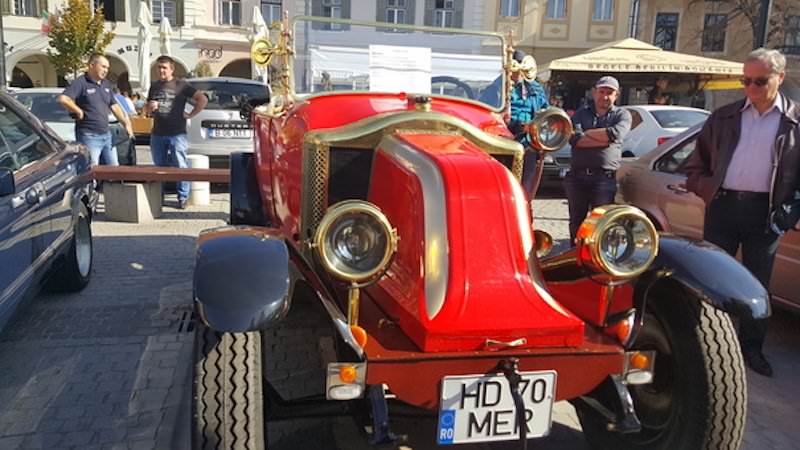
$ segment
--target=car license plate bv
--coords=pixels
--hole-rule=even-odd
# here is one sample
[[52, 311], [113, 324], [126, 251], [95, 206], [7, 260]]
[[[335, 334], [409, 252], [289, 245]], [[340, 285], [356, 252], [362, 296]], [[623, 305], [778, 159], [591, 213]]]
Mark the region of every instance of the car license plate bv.
[[213, 138], [251, 138], [251, 129], [209, 129], [209, 136]]
[[[519, 429], [516, 418], [516, 411], [507, 379], [501, 375], [469, 375], [443, 377], [442, 384], [437, 442], [442, 445], [519, 439]], [[552, 410], [556, 381], [556, 371], [523, 372], [519, 388], [526, 407], [527, 438], [540, 437], [548, 435], [552, 422]]]

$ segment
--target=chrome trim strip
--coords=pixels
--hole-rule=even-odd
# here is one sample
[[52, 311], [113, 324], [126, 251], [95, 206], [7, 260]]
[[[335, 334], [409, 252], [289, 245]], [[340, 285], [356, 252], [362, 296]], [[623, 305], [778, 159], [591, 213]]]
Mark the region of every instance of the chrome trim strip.
[[19, 287], [25, 282], [40, 268], [45, 264], [50, 257], [52, 257], [61, 245], [74, 234], [74, 227], [70, 227], [69, 231], [64, 233], [51, 244], [48, 248], [44, 250], [30, 266], [12, 283], [0, 294], [0, 307], [4, 304]]
[[429, 319], [433, 319], [440, 311], [444, 304], [446, 296], [449, 277], [449, 245], [447, 233], [447, 217], [446, 202], [443, 178], [438, 168], [432, 160], [425, 155], [409, 145], [401, 143], [395, 136], [385, 136], [378, 145], [378, 152], [382, 151], [418, 177], [422, 188], [424, 213], [425, 252], [424, 259], [425, 295], [426, 309]]

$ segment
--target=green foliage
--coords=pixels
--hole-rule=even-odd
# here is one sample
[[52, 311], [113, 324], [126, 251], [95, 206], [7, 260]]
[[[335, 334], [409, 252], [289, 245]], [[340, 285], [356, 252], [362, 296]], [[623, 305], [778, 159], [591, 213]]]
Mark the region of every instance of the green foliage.
[[196, 65], [193, 71], [194, 76], [198, 78], [205, 77], [209, 77], [214, 76], [209, 62], [205, 60], [200, 60]]
[[94, 53], [104, 53], [105, 48], [109, 45], [115, 36], [113, 32], [104, 30], [104, 17], [102, 8], [98, 8], [92, 13], [86, 0], [68, 0], [67, 6], [50, 16], [49, 47], [47, 51], [50, 60], [60, 75], [77, 75], [80, 70], [86, 67], [89, 57]]

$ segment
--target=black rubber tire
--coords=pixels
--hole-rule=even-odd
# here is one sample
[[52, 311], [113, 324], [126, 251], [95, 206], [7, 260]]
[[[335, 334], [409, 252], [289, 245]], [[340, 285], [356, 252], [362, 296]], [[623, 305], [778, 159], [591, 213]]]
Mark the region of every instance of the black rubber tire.
[[682, 291], [670, 289], [674, 297], [650, 299], [643, 327], [633, 347], [637, 349], [657, 350], [655, 380], [649, 385], [629, 386], [636, 410], [643, 427], [640, 433], [624, 434], [608, 431], [605, 422], [585, 406], [577, 408], [585, 436], [593, 449], [626, 450], [642, 449], [651, 450], [734, 450], [739, 448], [743, 437], [747, 404], [745, 370], [736, 334], [730, 318], [724, 313], [703, 302], [690, 298]]
[[[47, 282], [47, 289], [58, 292], [76, 292], [85, 288], [90, 280], [93, 261], [93, 247], [91, 227], [91, 217], [85, 205], [81, 201], [74, 227], [73, 234], [69, 247], [62, 263], [55, 266]], [[79, 241], [88, 246], [88, 255], [84, 246], [79, 247]], [[78, 252], [83, 251], [83, 258]], [[88, 265], [85, 260], [88, 256]]]
[[192, 435], [193, 449], [212, 450], [235, 449], [262, 450], [266, 448], [262, 386], [262, 360], [260, 332], [236, 333], [221, 333], [210, 329], [200, 322], [196, 328], [195, 351]]

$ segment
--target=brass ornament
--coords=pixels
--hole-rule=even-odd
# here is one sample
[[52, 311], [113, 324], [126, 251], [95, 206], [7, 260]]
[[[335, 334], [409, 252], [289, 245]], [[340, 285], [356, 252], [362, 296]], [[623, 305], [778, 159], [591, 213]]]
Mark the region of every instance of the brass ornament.
[[269, 40], [268, 38], [259, 38], [252, 43], [251, 50], [251, 57], [255, 64], [262, 68], [269, 65], [275, 53], [276, 48]]

